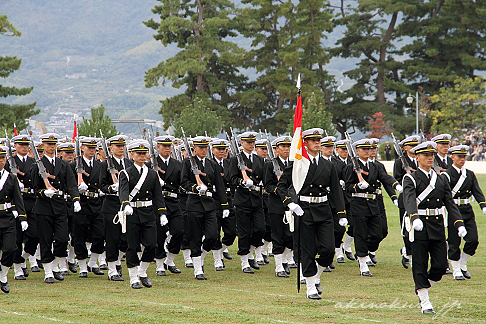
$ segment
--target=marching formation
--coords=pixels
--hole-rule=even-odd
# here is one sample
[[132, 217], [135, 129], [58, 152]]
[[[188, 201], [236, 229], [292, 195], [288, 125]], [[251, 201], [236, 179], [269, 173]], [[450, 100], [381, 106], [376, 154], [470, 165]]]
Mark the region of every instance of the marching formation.
[[[207, 280], [207, 254], [211, 252], [214, 271], [225, 271], [225, 260], [233, 259], [227, 248], [237, 242], [242, 273], [251, 274], [274, 259], [276, 278], [288, 278], [295, 267], [298, 285], [305, 284], [307, 299], [322, 299], [321, 274], [336, 268], [335, 263], [354, 261], [361, 276], [372, 277], [372, 268], [378, 264], [380, 244], [388, 234], [387, 218], [384, 202], [383, 189], [399, 210], [404, 245], [400, 252], [403, 268], [411, 268], [422, 313], [435, 313], [427, 292], [450, 268], [455, 280], [471, 279], [466, 263], [478, 247], [478, 232], [471, 204], [476, 200], [486, 215], [486, 202], [473, 172], [464, 168], [469, 149], [464, 145], [449, 147], [451, 135], [443, 134], [422, 143], [420, 136], [410, 136], [400, 142], [393, 137], [396, 156], [392, 177], [377, 159], [378, 139], [363, 139], [353, 142], [347, 133], [345, 139], [337, 140], [318, 127], [302, 131], [299, 154], [295, 155], [295, 137], [280, 136], [271, 141], [260, 133], [245, 132], [236, 136], [231, 130], [224, 139], [201, 136], [176, 138], [166, 135], [131, 141], [124, 134], [108, 138], [76, 137], [75, 142], [61, 142], [59, 135], [52, 133], [41, 135], [38, 143], [26, 135], [2, 139], [0, 149], [0, 234], [1, 256], [0, 289], [7, 294], [10, 290], [7, 274], [12, 265], [14, 280], [26, 280], [30, 272], [44, 271], [45, 283], [52, 284], [75, 272], [82, 278], [106, 273], [110, 281], [125, 281], [121, 261], [126, 260], [130, 288], [153, 287], [148, 270], [150, 263], [155, 262], [155, 276], [166, 276], [167, 271], [177, 274], [182, 272], [174, 262], [175, 256], [182, 252], [185, 268], [193, 268], [195, 280]], [[461, 239], [466, 242], [461, 253]]]

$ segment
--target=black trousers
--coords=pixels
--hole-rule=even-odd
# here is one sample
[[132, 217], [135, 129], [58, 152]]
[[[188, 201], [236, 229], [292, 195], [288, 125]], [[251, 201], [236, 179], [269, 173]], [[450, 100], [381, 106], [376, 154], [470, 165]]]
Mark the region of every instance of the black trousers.
[[284, 214], [270, 213], [269, 214], [271, 222], [272, 232], [271, 231], [272, 238], [271, 243], [272, 241], [272, 254], [282, 254], [286, 247], [292, 250], [293, 246], [292, 232], [290, 232], [289, 225], [284, 223], [283, 220]]
[[269, 242], [272, 240], [271, 231], [272, 233], [271, 221], [268, 208], [264, 208], [265, 226], [265, 234], [264, 232], [263, 240]]
[[[126, 233], [128, 246], [126, 253], [126, 259], [127, 267], [130, 268], [135, 267], [140, 265], [140, 261], [147, 262], [152, 262], [155, 256], [156, 242], [156, 220], [143, 223], [127, 223], [127, 229]], [[141, 259], [139, 259], [137, 252], [140, 251], [140, 245], [144, 246], [143, 254]]]
[[246, 255], [250, 253], [250, 245], [257, 247], [264, 245], [262, 241], [265, 231], [265, 218], [262, 207], [250, 207], [236, 206], [235, 208], [238, 239], [238, 255]]
[[159, 220], [156, 222], [157, 228], [157, 245], [156, 249], [155, 258], [162, 259], [166, 257], [166, 252], [164, 248], [165, 241], [167, 237], [167, 230], [172, 235], [168, 245], [168, 252], [175, 254], [179, 254], [184, 235], [184, 221], [182, 213], [180, 210], [176, 210], [176, 211], [167, 215], [168, 220], [168, 224], [162, 227]]
[[366, 215], [360, 214], [358, 215], [353, 215], [354, 221], [354, 234], [355, 246], [356, 252], [358, 257], [364, 257], [368, 255], [368, 251], [374, 252], [378, 249], [379, 245], [382, 240], [382, 222], [381, 215]]
[[14, 254], [17, 248], [16, 239], [16, 226], [10, 226], [8, 227], [0, 228], [0, 250], [2, 251], [1, 264], [7, 267], [11, 267], [14, 262]]
[[16, 218], [16, 245], [17, 247], [14, 253], [14, 257], [13, 262], [16, 263], [21, 263], [25, 262], [25, 260], [22, 256], [22, 248], [24, 240], [26, 233], [22, 231], [20, 223], [19, 218]]
[[49, 215], [37, 214], [37, 220], [41, 253], [41, 263], [49, 263], [53, 261], [55, 257], [67, 257], [67, 245], [69, 237], [68, 234], [68, 220], [66, 214]]
[[[405, 228], [403, 231], [401, 230], [402, 235], [404, 244], [406, 250], [406, 254], [409, 255], [413, 254], [412, 253], [412, 250], [411, 243], [409, 240], [409, 235]], [[399, 212], [400, 228], [402, 228], [403, 224], [403, 218], [405, 214], [406, 210], [403, 208], [399, 208]]]
[[334, 237], [335, 241], [334, 246], [335, 248], [339, 248], [341, 246], [346, 229], [345, 226], [343, 226], [339, 225], [339, 219], [342, 217], [337, 214], [337, 213], [333, 207], [332, 211], [333, 215], [333, 223]]
[[350, 204], [349, 205], [346, 201], [345, 205], [346, 207], [346, 215], [348, 222], [348, 228], [346, 232], [348, 236], [354, 237], [354, 219], [352, 216]]
[[[412, 249], [412, 271], [415, 284], [415, 289], [430, 288], [430, 284], [428, 280], [439, 281], [445, 273], [448, 266], [447, 257], [447, 250], [446, 241], [426, 240], [416, 240], [411, 243]], [[429, 257], [430, 255], [430, 268], [428, 271]]]
[[91, 215], [81, 214], [75, 214], [73, 217], [74, 247], [75, 253], [77, 259], [82, 260], [88, 258], [88, 251], [86, 245], [87, 240], [90, 235], [91, 247], [91, 252], [101, 254], [104, 250], [104, 236], [103, 217], [100, 212]]
[[387, 218], [386, 211], [384, 203], [383, 197], [380, 199], [378, 199], [378, 203], [380, 211], [381, 222], [382, 230], [382, 240], [384, 240], [388, 235], [388, 231]]
[[182, 211], [183, 221], [183, 238], [181, 244], [181, 249], [183, 250], [190, 249], [189, 230], [189, 225], [188, 220], [187, 211]]
[[[464, 218], [464, 225], [467, 231], [467, 234], [464, 238], [465, 243], [463, 249], [464, 253], [470, 255], [474, 255], [479, 244], [478, 231], [476, 222], [474, 217], [469, 218]], [[448, 256], [450, 260], [457, 261], [460, 259], [461, 250], [460, 249], [461, 239], [458, 235], [457, 230], [454, 225], [451, 221], [449, 221], [448, 228]]]
[[105, 240], [106, 258], [107, 262], [113, 262], [118, 260], [119, 251], [126, 252], [128, 244], [127, 242], [126, 233], [121, 233], [121, 224], [113, 224], [114, 215], [106, 213], [103, 213], [104, 224], [105, 234]]
[[216, 209], [211, 211], [188, 211], [189, 239], [190, 241], [191, 257], [197, 257], [201, 256], [201, 247], [208, 252], [214, 249], [216, 243], [218, 238], [218, 226], [216, 214]]
[[[234, 242], [236, 238], [236, 216], [234, 208], [229, 208], [230, 213], [229, 216], [223, 219], [222, 217], [223, 213], [223, 210], [216, 210], [216, 213], [218, 225], [218, 239], [215, 245], [214, 249], [221, 249], [223, 243], [227, 246], [231, 246]], [[221, 238], [221, 229], [223, 232], [223, 238]]]
[[[329, 220], [318, 222], [308, 221], [295, 215], [294, 222], [294, 259], [298, 261], [299, 253], [301, 254], [302, 274], [306, 277], [314, 276], [317, 272], [316, 260], [320, 266], [327, 267], [332, 263], [335, 251], [334, 248], [334, 228], [332, 215], [330, 215]], [[298, 235], [300, 235], [300, 252], [298, 245]], [[320, 256], [316, 258], [317, 254]]]
[[37, 247], [39, 243], [39, 237], [37, 221], [37, 216], [36, 214], [31, 212], [32, 213], [27, 213], [27, 221], [29, 226], [27, 230], [26, 230], [24, 234], [25, 236], [25, 240], [24, 251], [30, 254], [30, 255], [34, 255], [37, 249]]

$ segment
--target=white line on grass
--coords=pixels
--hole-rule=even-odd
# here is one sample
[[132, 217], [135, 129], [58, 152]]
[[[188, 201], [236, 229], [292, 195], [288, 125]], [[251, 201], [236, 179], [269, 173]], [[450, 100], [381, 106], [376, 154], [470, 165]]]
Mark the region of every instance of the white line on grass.
[[74, 322], [67, 320], [59, 319], [45, 316], [41, 315], [33, 314], [34, 313], [27, 314], [14, 311], [0, 310], [1, 312], [12, 315], [22, 316], [26, 316], [40, 318], [55, 322], [66, 323], [77, 323], [79, 322]]

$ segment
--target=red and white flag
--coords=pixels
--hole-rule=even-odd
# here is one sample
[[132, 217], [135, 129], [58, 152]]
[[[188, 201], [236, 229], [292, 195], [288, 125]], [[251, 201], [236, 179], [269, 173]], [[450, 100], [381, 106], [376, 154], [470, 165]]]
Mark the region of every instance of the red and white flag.
[[75, 120], [74, 123], [74, 129], [73, 133], [72, 142], [75, 142], [75, 140], [77, 136], [77, 125]]
[[14, 136], [17, 136], [18, 134], [17, 127], [16, 129], [16, 125], [14, 122]]
[[297, 87], [299, 91], [294, 117], [294, 132], [290, 150], [289, 160], [293, 162], [293, 168], [292, 179], [294, 188], [297, 194], [299, 194], [307, 175], [309, 168], [310, 164], [310, 160], [306, 150], [303, 146], [302, 131], [302, 97], [300, 93], [300, 74], [299, 74], [297, 83]]

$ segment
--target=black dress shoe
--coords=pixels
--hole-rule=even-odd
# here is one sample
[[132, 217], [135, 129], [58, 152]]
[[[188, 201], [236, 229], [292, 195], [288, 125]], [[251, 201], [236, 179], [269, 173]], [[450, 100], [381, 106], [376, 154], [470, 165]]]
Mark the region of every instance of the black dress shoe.
[[259, 270], [260, 268], [260, 267], [256, 262], [254, 259], [250, 259], [252, 260], [248, 260], [250, 267], [254, 269]]
[[422, 313], [425, 314], [430, 314], [428, 315], [432, 314], [436, 314], [436, 313], [433, 308], [430, 309], [422, 310]]
[[203, 274], [199, 274], [195, 276], [195, 279], [198, 280], [207, 280], [207, 277]]
[[10, 291], [10, 287], [8, 282], [4, 283], [1, 283], [0, 281], [0, 290], [5, 293], [9, 293]]
[[181, 273], [181, 270], [179, 269], [175, 266], [170, 266], [164, 263], [165, 270], [166, 269], [167, 269], [172, 273]]
[[232, 260], [233, 259], [230, 253], [228, 252], [223, 252], [223, 257], [229, 260]]
[[282, 263], [283, 267], [285, 272], [290, 275], [291, 271], [289, 266], [288, 263]]
[[120, 275], [116, 274], [117, 275], [113, 275], [108, 279], [111, 281], [124, 281], [124, 280]]
[[52, 284], [54, 283], [54, 277], [48, 277], [44, 279], [45, 283]]
[[194, 267], [193, 263], [186, 263], [185, 266], [187, 268], [193, 268]]
[[224, 267], [222, 266], [217, 266], [216, 268], [215, 266], [215, 271], [224, 271]]
[[374, 276], [369, 272], [371, 271], [363, 271], [365, 272], [361, 272], [360, 275], [363, 276], [370, 277]]
[[402, 255], [402, 266], [406, 269], [410, 268], [409, 267], [410, 262], [409, 259], [408, 259]]
[[307, 297], [308, 299], [319, 300], [323, 298], [318, 294], [310, 294], [312, 295], [308, 295]]
[[369, 253], [370, 260], [375, 264], [377, 263], [377, 259], [375, 254], [373, 254]]
[[108, 268], [107, 264], [101, 264], [99, 267], [100, 270], [108, 270]]
[[123, 266], [119, 265], [114, 266], [116, 267], [116, 271], [117, 271], [119, 276], [122, 276], [122, 271], [123, 273], [122, 268], [122, 267]]
[[88, 278], [88, 273], [86, 272], [80, 272], [79, 274], [79, 278]]
[[263, 259], [265, 264], [271, 263], [270, 262], [268, 255], [264, 254], [262, 254]]
[[246, 267], [242, 269], [243, 273], [252, 274], [254, 274], [254, 272], [250, 267]]
[[69, 271], [71, 271], [73, 273], [77, 273], [77, 267], [75, 263], [72, 263], [68, 262], [68, 267]]
[[69, 271], [65, 270], [60, 272], [62, 273], [61, 274], [64, 276], [70, 276], [71, 274]]
[[40, 270], [38, 266], [35, 266], [31, 267], [31, 272], [40, 272]]
[[22, 269], [23, 273], [26, 278], [29, 276], [29, 271], [27, 267], [22, 267]]
[[157, 271], [156, 270], [156, 275], [159, 276], [166, 276], [166, 272], [161, 270]]
[[324, 268], [323, 272], [332, 272], [331, 268], [329, 267], [331, 266], [328, 266]]
[[88, 271], [91, 272], [92, 272], [96, 275], [104, 275], [104, 272], [102, 271], [97, 267], [88, 267]]
[[280, 272], [276, 272], [276, 277], [287, 278], [290, 276], [284, 271], [278, 271]]
[[352, 252], [344, 251], [344, 253], [349, 260], [354, 261], [356, 260], [356, 258]]
[[322, 289], [322, 285], [321, 287], [320, 283], [316, 283], [315, 285], [319, 295], [321, 295], [323, 291]]
[[330, 269], [335, 269], [335, 265], [333, 261], [329, 266]]
[[371, 261], [366, 261], [367, 266], [370, 267], [375, 267], [375, 263], [374, 263]]
[[20, 276], [15, 276], [14, 279], [17, 280], [26, 280], [26, 277], [23, 275], [18, 275]]
[[345, 263], [345, 261], [344, 257], [338, 257], [337, 259], [337, 263]]
[[136, 282], [132, 284], [131, 283], [131, 288], [134, 289], [141, 289], [144, 287], [139, 283], [141, 282]]
[[454, 280], [466, 280], [466, 278], [462, 275], [458, 276], [454, 276]]
[[151, 288], [152, 286], [152, 284], [149, 278], [147, 277], [139, 277], [142, 285], [148, 288]]
[[445, 274], [452, 274], [454, 273], [450, 270], [449, 266], [446, 270]]
[[59, 281], [63, 281], [64, 280], [64, 276], [62, 275], [60, 271], [58, 272], [53, 271], [54, 278]]
[[306, 283], [305, 279], [301, 279], [300, 282], [301, 285], [305, 285]]
[[41, 260], [37, 259], [38, 266], [40, 269], [44, 269], [43, 264], [39, 261]]
[[297, 267], [296, 263], [288, 263], [289, 268], [297, 268]]
[[258, 260], [257, 263], [259, 266], [264, 266], [265, 264], [264, 260]]
[[470, 273], [466, 270], [462, 270], [461, 268], [461, 271], [463, 275], [466, 279], [471, 279], [472, 277]]

